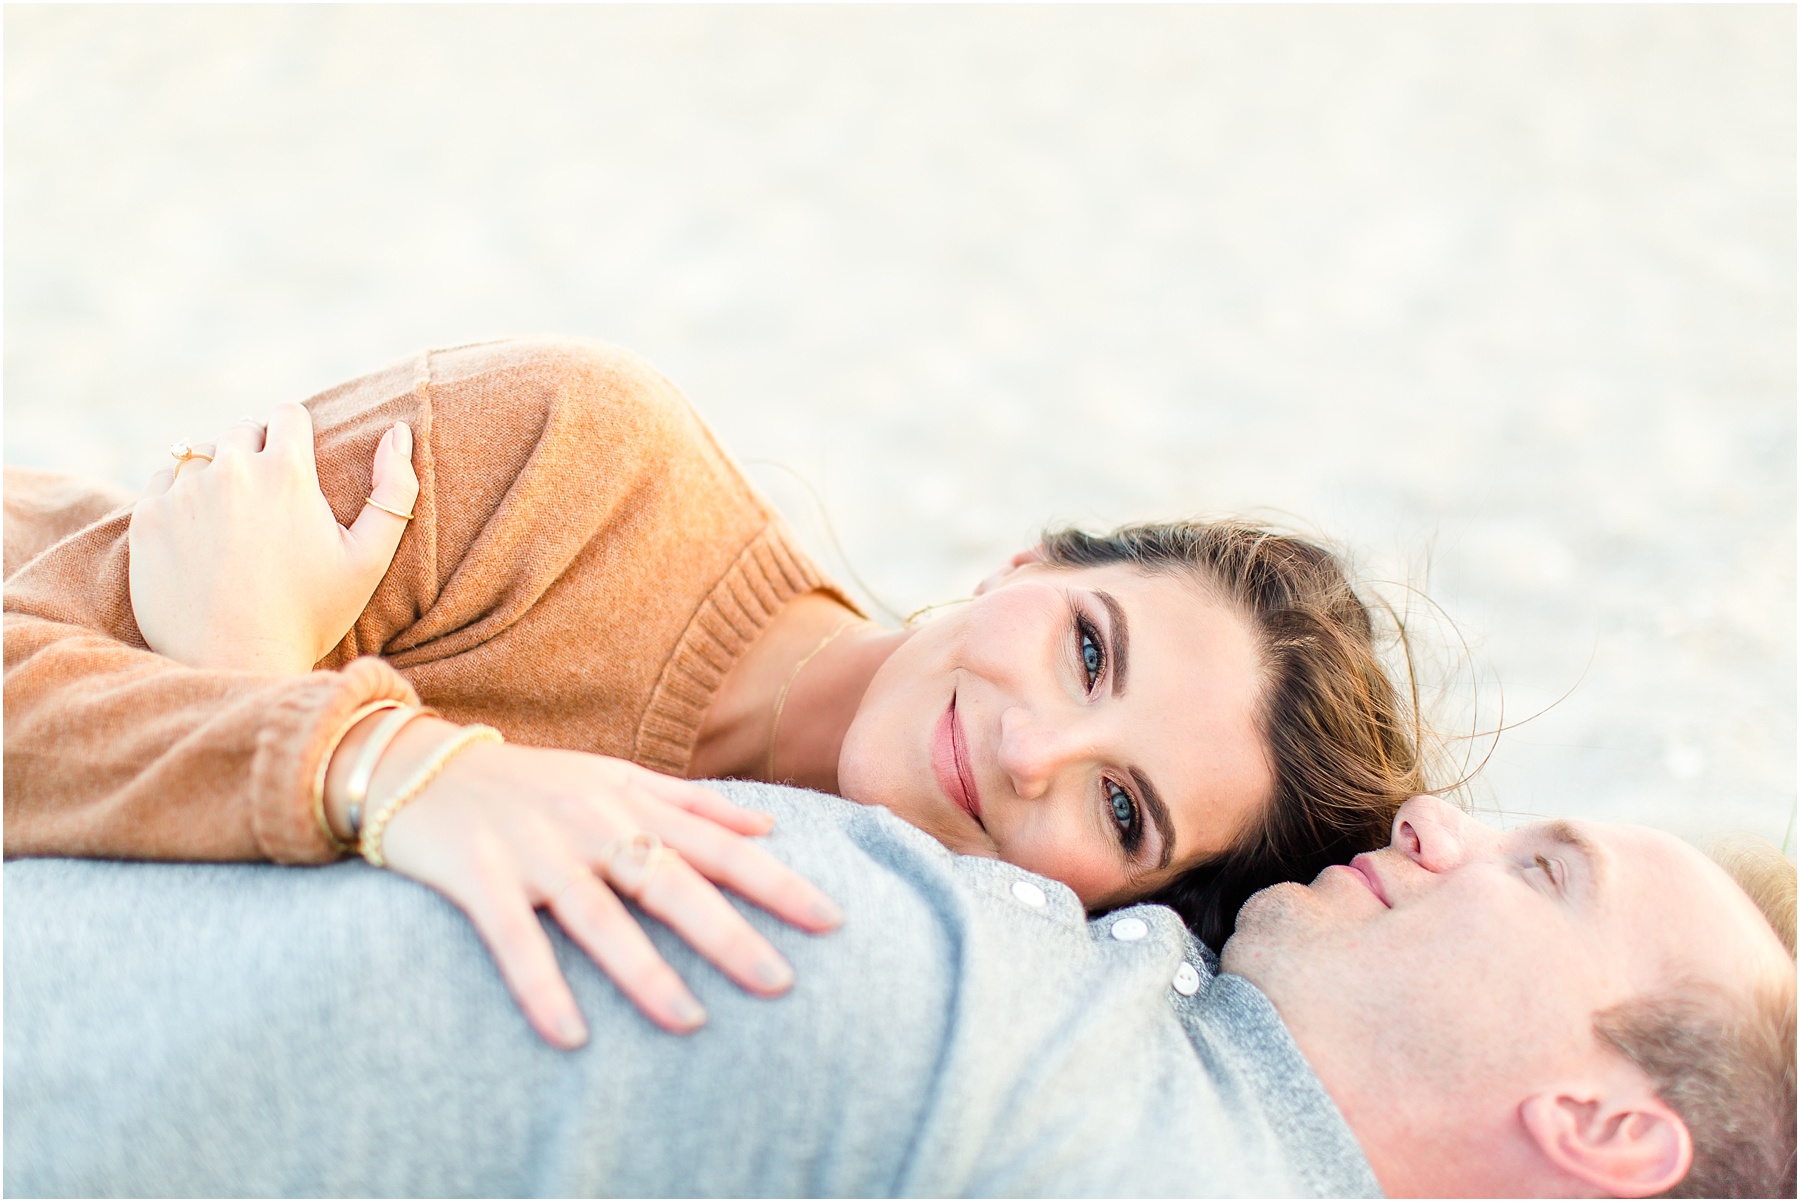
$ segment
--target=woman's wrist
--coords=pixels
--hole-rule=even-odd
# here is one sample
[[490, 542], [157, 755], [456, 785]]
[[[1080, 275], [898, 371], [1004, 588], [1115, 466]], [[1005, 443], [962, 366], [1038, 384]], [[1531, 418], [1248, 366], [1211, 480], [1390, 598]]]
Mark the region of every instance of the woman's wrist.
[[[421, 712], [395, 735], [385, 749], [381, 749], [368, 785], [362, 818], [367, 819], [367, 805], [376, 804], [395, 789], [460, 727], [430, 713]], [[355, 769], [372, 736], [388, 714], [380, 711], [359, 721], [337, 746], [327, 771], [324, 798], [325, 813], [334, 836], [345, 843], [355, 843], [349, 812], [350, 799], [348, 787]]]

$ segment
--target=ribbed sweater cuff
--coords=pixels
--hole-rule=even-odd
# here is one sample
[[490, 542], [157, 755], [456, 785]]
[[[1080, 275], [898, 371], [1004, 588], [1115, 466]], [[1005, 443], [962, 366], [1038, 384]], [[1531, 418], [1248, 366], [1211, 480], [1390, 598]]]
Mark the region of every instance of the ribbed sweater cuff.
[[325, 836], [314, 817], [312, 790], [318, 767], [328, 751], [327, 744], [360, 705], [386, 698], [417, 705], [418, 696], [409, 683], [380, 658], [362, 657], [337, 671], [310, 673], [271, 708], [257, 736], [249, 800], [252, 831], [259, 850], [277, 863], [321, 863], [337, 859], [342, 854]]

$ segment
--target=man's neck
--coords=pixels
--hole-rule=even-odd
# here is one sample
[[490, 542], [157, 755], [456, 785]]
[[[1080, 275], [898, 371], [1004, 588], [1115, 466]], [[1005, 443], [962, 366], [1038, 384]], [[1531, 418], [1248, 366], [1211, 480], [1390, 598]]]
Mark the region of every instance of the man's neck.
[[1338, 1040], [1329, 1052], [1314, 1033], [1307, 1037], [1289, 1030], [1358, 1141], [1384, 1193], [1391, 1197], [1579, 1196], [1589, 1192], [1581, 1182], [1556, 1172], [1544, 1159], [1518, 1120], [1516, 1108], [1498, 1103], [1495, 1096], [1468, 1097], [1456, 1089], [1460, 1077], [1453, 1065], [1417, 1065], [1401, 1050], [1380, 1048], [1381, 1039]]

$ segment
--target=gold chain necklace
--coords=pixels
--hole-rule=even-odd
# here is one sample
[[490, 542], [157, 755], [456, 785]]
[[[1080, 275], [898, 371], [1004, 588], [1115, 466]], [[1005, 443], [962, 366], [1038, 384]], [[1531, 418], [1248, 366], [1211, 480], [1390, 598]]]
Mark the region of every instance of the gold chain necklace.
[[853, 616], [846, 619], [827, 634], [804, 656], [796, 663], [779, 691], [774, 706], [768, 747], [765, 779], [775, 784], [775, 766], [779, 725], [790, 688], [803, 668], [842, 632], [862, 620]]

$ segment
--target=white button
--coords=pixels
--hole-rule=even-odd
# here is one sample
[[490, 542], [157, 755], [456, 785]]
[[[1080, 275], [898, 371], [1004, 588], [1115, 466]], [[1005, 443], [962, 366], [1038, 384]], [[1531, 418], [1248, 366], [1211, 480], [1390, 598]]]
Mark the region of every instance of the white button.
[[1199, 974], [1191, 964], [1184, 961], [1177, 970], [1174, 976], [1172, 984], [1175, 991], [1183, 996], [1191, 997], [1198, 991], [1201, 981]]
[[1043, 890], [1031, 882], [1019, 879], [1012, 884], [1011, 891], [1014, 897], [1021, 902], [1033, 908], [1044, 908], [1047, 903], [1047, 898]]
[[1129, 917], [1120, 920], [1113, 924], [1110, 931], [1113, 938], [1120, 941], [1137, 941], [1147, 936], [1149, 929], [1146, 923], [1141, 919], [1134, 917]]

